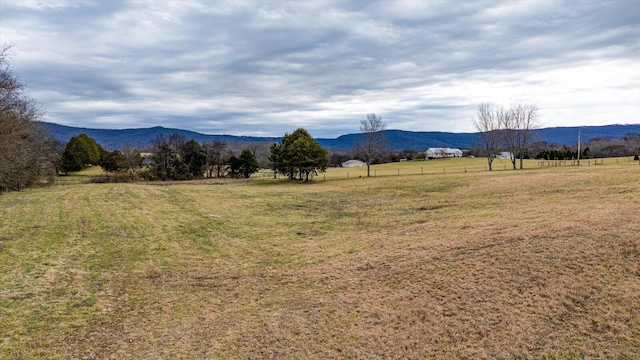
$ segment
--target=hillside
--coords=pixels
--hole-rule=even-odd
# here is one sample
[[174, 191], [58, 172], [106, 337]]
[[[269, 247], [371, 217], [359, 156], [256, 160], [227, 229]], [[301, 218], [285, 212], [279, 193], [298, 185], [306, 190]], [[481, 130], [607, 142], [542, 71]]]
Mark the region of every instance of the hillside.
[[[193, 139], [199, 142], [220, 141], [239, 144], [257, 142], [278, 142], [281, 138], [222, 135], [211, 135], [185, 130], [160, 127], [124, 129], [96, 129], [65, 126], [53, 123], [41, 122], [42, 126], [51, 133], [53, 137], [63, 143], [67, 143], [72, 136], [82, 133], [86, 133], [107, 149], [120, 149], [126, 144], [138, 147], [144, 147], [150, 145], [150, 140], [159, 135], [167, 136], [175, 132], [181, 133], [188, 139]], [[407, 149], [423, 150], [429, 147], [449, 147], [465, 149], [469, 149], [476, 139], [476, 133], [424, 132], [416, 132], [400, 130], [387, 130], [386, 132], [390, 149], [397, 151]], [[548, 143], [571, 146], [577, 143], [579, 129], [581, 129], [581, 138], [583, 142], [598, 138], [613, 139], [621, 138], [629, 133], [640, 133], [640, 124], [633, 125], [618, 125], [571, 127], [556, 127], [539, 129], [539, 139]], [[317, 140], [324, 148], [345, 149], [352, 149], [362, 134], [346, 134], [334, 139], [328, 138], [318, 138]]]

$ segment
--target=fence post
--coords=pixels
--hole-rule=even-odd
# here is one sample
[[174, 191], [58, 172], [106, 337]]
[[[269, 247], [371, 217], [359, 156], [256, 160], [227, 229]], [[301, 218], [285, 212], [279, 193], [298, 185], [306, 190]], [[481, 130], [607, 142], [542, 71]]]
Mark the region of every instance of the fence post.
[[424, 174], [423, 169], [423, 167], [421, 167], [421, 175], [423, 175]]
[[349, 179], [349, 172], [347, 172], [347, 179]]
[[400, 174], [400, 169], [398, 169], [398, 177]]

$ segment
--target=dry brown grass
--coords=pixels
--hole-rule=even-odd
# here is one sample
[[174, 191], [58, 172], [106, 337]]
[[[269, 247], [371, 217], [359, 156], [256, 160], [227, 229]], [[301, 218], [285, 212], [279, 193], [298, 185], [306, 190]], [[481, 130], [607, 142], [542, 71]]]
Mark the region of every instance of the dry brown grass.
[[56, 187], [0, 196], [0, 318], [0, 358], [239, 358], [397, 359], [450, 358], [639, 358], [640, 352], [640, 167], [628, 165], [398, 177], [323, 182], [310, 185], [263, 181], [209, 185], [205, 183], [176, 185], [100, 184]]

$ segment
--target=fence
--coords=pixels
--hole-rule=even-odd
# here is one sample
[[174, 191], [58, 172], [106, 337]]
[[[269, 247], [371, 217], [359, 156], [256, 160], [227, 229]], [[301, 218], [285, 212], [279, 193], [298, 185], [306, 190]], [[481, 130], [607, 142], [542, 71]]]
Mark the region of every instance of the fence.
[[[485, 158], [463, 159], [454, 160], [449, 159], [407, 162], [372, 165], [370, 171], [372, 177], [431, 175], [460, 173], [475, 173], [488, 171], [488, 165]], [[539, 168], [581, 166], [596, 166], [613, 165], [640, 164], [640, 162], [630, 157], [625, 158], [590, 159], [580, 160], [524, 160], [524, 169], [529, 170]], [[329, 168], [327, 172], [316, 175], [313, 179], [319, 181], [351, 179], [367, 177], [367, 167], [357, 167], [355, 168]], [[511, 171], [514, 167], [509, 159], [497, 159], [493, 161], [492, 171]], [[274, 171], [262, 171], [251, 177], [265, 180], [274, 178]], [[283, 179], [283, 175], [277, 174], [276, 178]]]
[[640, 160], [633, 160], [633, 157], [626, 157], [622, 158], [606, 158], [598, 159], [566, 160], [538, 160], [538, 167], [546, 167], [569, 166], [592, 166], [605, 165], [605, 160], [609, 164], [624, 164], [629, 163], [633, 164], [637, 163], [640, 164]]

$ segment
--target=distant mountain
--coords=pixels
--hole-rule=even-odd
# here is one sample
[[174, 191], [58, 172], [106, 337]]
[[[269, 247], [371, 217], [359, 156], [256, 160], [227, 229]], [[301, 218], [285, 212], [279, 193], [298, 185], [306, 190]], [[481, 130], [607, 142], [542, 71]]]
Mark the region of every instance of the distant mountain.
[[[452, 147], [464, 149], [469, 149], [477, 134], [471, 133], [424, 132], [415, 132], [399, 130], [386, 130], [385, 132], [389, 146], [393, 150], [398, 151], [408, 149], [424, 150], [429, 147]], [[324, 148], [350, 149], [354, 147], [356, 143], [362, 139], [362, 134], [351, 134], [343, 135], [335, 139], [316, 139]]]
[[595, 126], [573, 127], [556, 127], [540, 129], [539, 134], [540, 139], [549, 143], [571, 146], [577, 144], [579, 129], [581, 141], [584, 142], [595, 139], [620, 139], [630, 133], [640, 134], [640, 124], [625, 125], [615, 124], [616, 125]]
[[[120, 149], [126, 144], [138, 147], [149, 146], [152, 139], [160, 135], [168, 136], [173, 133], [182, 133], [188, 140], [193, 139], [201, 143], [212, 141], [224, 141], [232, 145], [242, 146], [253, 142], [279, 142], [282, 138], [270, 137], [256, 137], [225, 135], [209, 135], [185, 130], [159, 127], [110, 130], [72, 127], [46, 122], [40, 124], [55, 138], [65, 145], [72, 136], [84, 133], [95, 139], [102, 146], [107, 149]], [[477, 133], [421, 132], [417, 132], [398, 130], [385, 130], [390, 149], [398, 151], [408, 149], [422, 150], [431, 147], [448, 147], [464, 149], [469, 149], [477, 139]], [[581, 140], [585, 142], [594, 139], [616, 139], [621, 138], [630, 133], [640, 133], [640, 124], [632, 125], [616, 125], [573, 127], [557, 127], [540, 129], [538, 135], [539, 140], [552, 144], [572, 146], [577, 143], [579, 130], [581, 130]], [[360, 133], [343, 135], [337, 138], [320, 138], [316, 139], [320, 145], [326, 148], [343, 149], [352, 149], [362, 137]]]
[[83, 128], [66, 126], [53, 123], [41, 122], [40, 124], [56, 139], [64, 144], [68, 142], [72, 136], [84, 133], [90, 136], [105, 149], [120, 149], [126, 144], [136, 147], [145, 147], [151, 145], [151, 140], [160, 135], [168, 136], [174, 133], [179, 133], [184, 135], [187, 140], [193, 139], [201, 143], [213, 141], [224, 141], [228, 143], [238, 143], [267, 142], [280, 141], [280, 138], [258, 137], [252, 137], [225, 135], [208, 135], [186, 130], [159, 127], [124, 129], [101, 129]]

